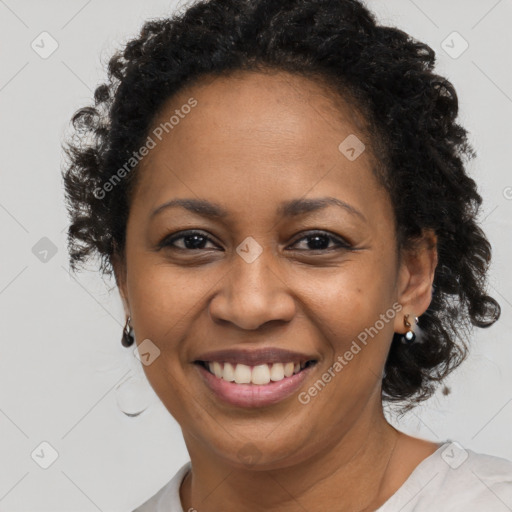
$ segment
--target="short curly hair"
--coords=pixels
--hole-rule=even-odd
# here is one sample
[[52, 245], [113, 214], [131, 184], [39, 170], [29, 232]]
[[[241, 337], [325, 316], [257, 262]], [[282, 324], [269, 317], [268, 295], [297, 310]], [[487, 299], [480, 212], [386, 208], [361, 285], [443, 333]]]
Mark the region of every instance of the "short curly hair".
[[485, 290], [492, 248], [476, 221], [482, 200], [473, 179], [467, 175], [464, 163], [477, 155], [468, 141], [467, 131], [457, 123], [458, 101], [454, 86], [445, 78], [434, 73], [435, 51], [397, 28], [379, 25], [371, 12], [358, 0], [200, 0], [167, 18], [147, 20], [139, 34], [109, 59], [107, 81], [95, 89], [93, 105], [79, 109], [72, 118], [73, 136], [63, 146], [67, 157], [63, 175], [68, 210], [71, 220], [68, 235], [71, 268], [74, 272], [93, 254], [100, 257], [102, 274], [112, 276], [114, 255], [124, 256], [126, 224], [137, 172], [137, 166], [103, 198], [96, 192], [126, 163], [145, 138], [155, 117], [165, 101], [202, 77], [226, 75], [237, 70], [279, 70], [328, 81], [334, 90], [352, 98], [354, 109], [363, 112], [376, 146], [385, 184], [394, 207], [398, 248], [413, 243], [424, 229], [432, 229], [437, 237], [438, 265], [435, 272], [432, 302], [419, 321], [423, 343], [404, 344], [395, 333], [387, 359], [382, 384], [382, 400], [405, 403], [406, 410], [432, 395], [438, 385], [467, 355], [468, 333], [472, 326], [487, 327], [500, 317], [500, 306]]

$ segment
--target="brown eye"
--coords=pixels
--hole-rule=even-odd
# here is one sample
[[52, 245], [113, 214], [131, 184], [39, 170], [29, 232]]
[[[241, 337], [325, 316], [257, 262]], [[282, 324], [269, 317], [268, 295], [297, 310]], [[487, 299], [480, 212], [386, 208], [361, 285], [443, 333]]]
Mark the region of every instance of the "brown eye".
[[[331, 234], [327, 232], [319, 231], [315, 232], [309, 233], [305, 236], [297, 240], [293, 245], [295, 245], [303, 240], [307, 240], [306, 245], [307, 249], [314, 251], [323, 251], [337, 249], [341, 248], [348, 249], [352, 246], [339, 237]], [[329, 246], [330, 242], [334, 242], [334, 246]]]
[[[197, 231], [187, 231], [167, 237], [159, 244], [159, 248], [167, 247], [168, 248], [182, 250], [192, 250], [209, 249], [205, 246], [208, 242], [213, 243], [209, 237], [202, 233]], [[181, 247], [175, 243], [182, 240]]]

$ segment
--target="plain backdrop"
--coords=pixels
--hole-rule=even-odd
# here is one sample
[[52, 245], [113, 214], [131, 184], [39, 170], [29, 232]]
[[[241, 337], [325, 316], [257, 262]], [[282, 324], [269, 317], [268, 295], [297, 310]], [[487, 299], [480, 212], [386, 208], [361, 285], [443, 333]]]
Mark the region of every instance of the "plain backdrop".
[[[0, 104], [1, 146], [0, 237], [0, 511], [114, 511], [130, 511], [164, 485], [188, 458], [179, 427], [146, 382], [139, 361], [119, 343], [124, 316], [115, 283], [102, 279], [94, 268], [74, 276], [69, 274], [66, 247], [66, 216], [60, 172], [62, 161], [61, 145], [69, 129], [69, 120], [76, 109], [90, 103], [95, 86], [106, 76], [105, 65], [113, 51], [137, 34], [145, 19], [164, 16], [176, 8], [176, 2], [120, 0], [0, 0]], [[445, 397], [441, 392], [403, 418], [390, 417], [397, 427], [411, 434], [435, 441], [454, 439], [467, 448], [512, 459], [512, 374], [511, 367], [512, 289], [511, 256], [512, 176], [510, 169], [512, 82], [510, 63], [512, 7], [511, 0], [372, 0], [367, 3], [383, 23], [398, 26], [435, 49], [438, 59], [437, 71], [452, 80], [460, 100], [460, 122], [468, 129], [478, 156], [469, 167], [484, 199], [481, 220], [495, 252], [488, 290], [502, 303], [502, 317], [492, 328], [474, 331], [471, 357], [446, 382], [452, 392]], [[120, 410], [146, 409], [137, 417], [129, 417]]]

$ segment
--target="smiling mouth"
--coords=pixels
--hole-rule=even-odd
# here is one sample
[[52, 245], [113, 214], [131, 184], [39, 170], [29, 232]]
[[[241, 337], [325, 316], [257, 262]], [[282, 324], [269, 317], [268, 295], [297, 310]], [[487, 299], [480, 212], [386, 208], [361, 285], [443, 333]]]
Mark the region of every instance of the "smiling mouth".
[[301, 362], [293, 363], [295, 362], [261, 364], [253, 366], [237, 363], [210, 361], [195, 361], [195, 363], [201, 366], [218, 378], [228, 382], [232, 382], [236, 384], [244, 384], [265, 385], [271, 382], [278, 382], [299, 373], [303, 370], [316, 364], [317, 360], [308, 360]]

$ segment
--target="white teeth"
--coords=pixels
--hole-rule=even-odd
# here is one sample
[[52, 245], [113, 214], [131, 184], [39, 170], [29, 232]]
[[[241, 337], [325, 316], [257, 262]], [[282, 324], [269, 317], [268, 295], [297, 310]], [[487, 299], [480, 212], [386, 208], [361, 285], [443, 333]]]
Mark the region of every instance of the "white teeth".
[[269, 365], [265, 364], [255, 366], [252, 370], [252, 376], [251, 381], [253, 384], [262, 385], [270, 383], [270, 374]]
[[271, 381], [276, 382], [280, 381], [297, 373], [305, 367], [305, 363], [297, 363], [289, 362], [284, 364], [282, 363], [264, 364], [253, 366], [253, 367], [243, 364], [222, 363], [216, 361], [207, 363], [210, 371], [217, 377], [230, 382], [234, 382], [238, 384], [247, 384], [264, 385], [270, 383]]
[[251, 383], [251, 367], [248, 366], [243, 364], [237, 364], [234, 372], [235, 382], [239, 384], [250, 383]]
[[221, 378], [223, 374], [223, 372], [222, 365], [218, 362], [214, 361], [216, 362], [213, 362], [213, 371], [215, 375], [219, 378]]
[[292, 362], [288, 363], [287, 362], [284, 366], [284, 373], [285, 377], [289, 377], [293, 374], [294, 370], [294, 363]]
[[224, 365], [222, 378], [225, 380], [230, 382], [235, 381], [235, 369], [231, 363], [225, 363]]
[[273, 381], [279, 381], [283, 379], [284, 377], [284, 368], [282, 363], [274, 363], [270, 371], [270, 379]]

